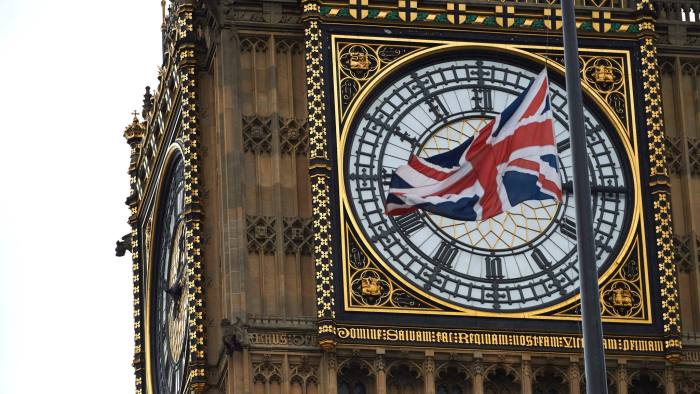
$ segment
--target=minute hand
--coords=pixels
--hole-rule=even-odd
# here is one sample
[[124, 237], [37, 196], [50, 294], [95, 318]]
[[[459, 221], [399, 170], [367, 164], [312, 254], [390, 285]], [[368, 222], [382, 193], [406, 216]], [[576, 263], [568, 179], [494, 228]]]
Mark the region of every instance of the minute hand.
[[[623, 186], [613, 186], [595, 185], [591, 185], [591, 193], [606, 193], [627, 194], [629, 189]], [[562, 185], [562, 190], [568, 193], [573, 194], [573, 186], [572, 182], [567, 182]]]

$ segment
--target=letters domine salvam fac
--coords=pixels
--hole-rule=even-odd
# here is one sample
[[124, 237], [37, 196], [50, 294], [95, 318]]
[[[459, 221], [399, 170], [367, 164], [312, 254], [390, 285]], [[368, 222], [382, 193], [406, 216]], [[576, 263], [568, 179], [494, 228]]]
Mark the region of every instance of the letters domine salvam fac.
[[[123, 132], [130, 149], [129, 232], [118, 243], [117, 254], [129, 252], [133, 265], [135, 393], [365, 394], [584, 393], [576, 239], [559, 1], [323, 0], [163, 0], [162, 60], [156, 88], [146, 88], [142, 111]], [[596, 251], [598, 269], [609, 393], [700, 393], [700, 88], [700, 2], [671, 0], [575, 0]], [[412, 155], [425, 157], [448, 151], [473, 135], [523, 91], [544, 67], [548, 71], [563, 201], [528, 201], [486, 221], [464, 222], [421, 212], [387, 217], [384, 205], [392, 172]]]

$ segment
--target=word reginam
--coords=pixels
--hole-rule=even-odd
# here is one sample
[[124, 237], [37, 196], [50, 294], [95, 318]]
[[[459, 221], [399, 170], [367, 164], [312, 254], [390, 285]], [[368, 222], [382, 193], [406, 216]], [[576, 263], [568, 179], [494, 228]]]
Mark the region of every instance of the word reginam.
[[[340, 339], [389, 341], [437, 344], [452, 344], [505, 346], [537, 348], [582, 349], [583, 344], [582, 338], [575, 336], [567, 336], [520, 334], [502, 334], [478, 332], [456, 331], [418, 330], [385, 328], [362, 328], [338, 327], [337, 334]], [[604, 345], [607, 350], [611, 350], [635, 352], [664, 352], [663, 342], [659, 340], [641, 339], [605, 338]]]

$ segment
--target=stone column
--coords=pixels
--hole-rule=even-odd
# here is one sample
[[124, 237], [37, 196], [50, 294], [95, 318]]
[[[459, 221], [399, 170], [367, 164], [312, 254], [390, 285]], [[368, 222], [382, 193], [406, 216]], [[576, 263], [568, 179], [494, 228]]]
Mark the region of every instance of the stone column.
[[326, 353], [326, 361], [328, 374], [327, 375], [327, 383], [328, 381], [327, 387], [329, 393], [338, 393], [337, 384], [337, 364], [336, 353], [332, 352], [328, 352], [330, 353]]
[[523, 354], [521, 364], [521, 394], [532, 394], [532, 379], [531, 358], [529, 354]]
[[483, 375], [484, 371], [484, 367], [482, 361], [481, 354], [477, 354], [479, 355], [475, 355], [475, 359], [472, 364], [472, 368], [473, 376], [472, 380], [473, 386], [473, 390], [472, 390], [474, 394], [484, 394], [484, 379]]
[[435, 394], [435, 373], [434, 350], [426, 350], [425, 355], [425, 360], [423, 366], [424, 372], [424, 376], [425, 394]]
[[286, 353], [283, 356], [281, 374], [282, 372], [282, 394], [289, 394], [291, 390], [290, 374], [289, 357]]
[[619, 363], [616, 372], [617, 394], [628, 394], [628, 377], [626, 364], [626, 360], [619, 360], [618, 363]]
[[376, 374], [376, 380], [375, 378], [376, 386], [376, 394], [386, 394], [387, 387], [386, 384], [385, 358], [385, 349], [376, 349], [376, 357], [374, 363], [375, 370]]
[[676, 394], [675, 385], [675, 374], [672, 366], [668, 365], [664, 371], [664, 378], [665, 394]]
[[569, 390], [570, 394], [580, 394], [581, 381], [580, 379], [581, 375], [579, 363], [577, 357], [572, 357], [570, 360], [569, 371], [568, 369]]

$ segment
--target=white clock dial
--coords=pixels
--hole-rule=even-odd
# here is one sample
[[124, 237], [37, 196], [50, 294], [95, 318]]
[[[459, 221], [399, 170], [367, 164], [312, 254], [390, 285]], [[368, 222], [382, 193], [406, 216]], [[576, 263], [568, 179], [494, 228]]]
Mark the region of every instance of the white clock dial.
[[[475, 133], [526, 89], [539, 70], [511, 63], [475, 57], [464, 56], [453, 60], [441, 60], [417, 66], [380, 86], [358, 113], [344, 145], [344, 188], [355, 221], [375, 252], [404, 279], [432, 295], [464, 307], [489, 311], [518, 312], [553, 304], [577, 292], [579, 275], [576, 251], [575, 212], [571, 179], [572, 169], [567, 118], [566, 94], [562, 86], [551, 81], [550, 93], [564, 194], [562, 204], [550, 200], [526, 202], [489, 220], [474, 222], [458, 221], [419, 211], [404, 216], [388, 217], [383, 209], [389, 180], [394, 170], [407, 162], [411, 154], [427, 157], [452, 149]], [[615, 131], [595, 110], [584, 108], [591, 178], [597, 265], [600, 270], [610, 264], [627, 232], [631, 212], [629, 170], [624, 152], [616, 142]]]

